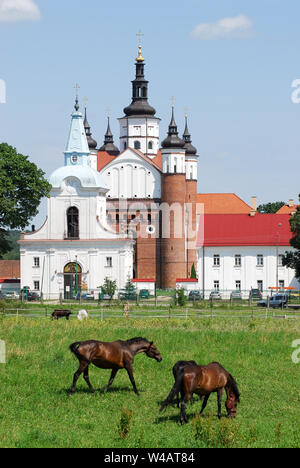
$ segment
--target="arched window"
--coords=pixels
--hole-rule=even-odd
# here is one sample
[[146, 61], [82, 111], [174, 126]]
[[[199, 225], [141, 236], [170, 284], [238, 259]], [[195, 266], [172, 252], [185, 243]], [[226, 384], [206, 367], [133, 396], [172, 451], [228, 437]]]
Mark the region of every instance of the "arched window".
[[152, 150], [153, 148], [153, 143], [151, 140], [148, 144], [148, 149]]
[[147, 89], [148, 88], [144, 87], [142, 89], [142, 97], [145, 97], [143, 98], [147, 97]]
[[135, 141], [134, 143], [134, 147], [136, 150], [140, 150], [141, 149], [141, 145], [140, 141]]
[[72, 207], [68, 209], [67, 213], [67, 217], [68, 237], [70, 239], [79, 239], [79, 211], [76, 207]]
[[124, 150], [128, 149], [127, 148], [127, 144], [128, 143], [124, 142]]

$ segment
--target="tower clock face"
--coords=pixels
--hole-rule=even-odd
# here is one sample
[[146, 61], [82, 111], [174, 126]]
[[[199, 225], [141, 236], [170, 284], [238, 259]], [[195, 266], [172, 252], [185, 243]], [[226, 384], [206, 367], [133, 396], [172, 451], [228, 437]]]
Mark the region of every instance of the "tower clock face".
[[73, 163], [74, 165], [77, 164], [78, 160], [78, 157], [75, 155], [74, 154], [71, 158], [72, 165]]

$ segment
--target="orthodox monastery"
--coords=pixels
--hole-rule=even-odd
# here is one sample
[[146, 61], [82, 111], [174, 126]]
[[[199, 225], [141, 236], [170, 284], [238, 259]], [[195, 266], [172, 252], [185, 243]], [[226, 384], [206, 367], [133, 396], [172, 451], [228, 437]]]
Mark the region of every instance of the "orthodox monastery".
[[[145, 77], [145, 63], [140, 44], [135, 66], [135, 78], [132, 82], [132, 101], [124, 110], [119, 120], [120, 128], [119, 145], [115, 145], [109, 118], [103, 145], [99, 148], [92, 135], [85, 108], [85, 116], [80, 111], [77, 96], [64, 158], [64, 164], [49, 177], [52, 189], [48, 204], [48, 216], [43, 226], [38, 230], [21, 236], [21, 286], [36, 290], [51, 298], [63, 294], [68, 297], [80, 290], [94, 290], [102, 285], [106, 277], [117, 281], [118, 290], [124, 287], [129, 277], [142, 284], [152, 283], [159, 288], [172, 288], [181, 283], [191, 288], [207, 290], [261, 288], [283, 283], [287, 286], [294, 283], [294, 273], [278, 266], [279, 255], [289, 248], [290, 231], [287, 224], [291, 213], [280, 215], [258, 215], [255, 206], [251, 207], [234, 194], [197, 194], [198, 155], [191, 138], [186, 117], [184, 133], [180, 136], [175, 119], [174, 105], [166, 138], [160, 143], [160, 119], [148, 101], [148, 82]], [[284, 235], [278, 240], [276, 234], [279, 223], [284, 226]], [[191, 277], [194, 270], [198, 273], [199, 281]], [[264, 263], [261, 258], [272, 258]], [[265, 269], [268, 264], [268, 274]]]

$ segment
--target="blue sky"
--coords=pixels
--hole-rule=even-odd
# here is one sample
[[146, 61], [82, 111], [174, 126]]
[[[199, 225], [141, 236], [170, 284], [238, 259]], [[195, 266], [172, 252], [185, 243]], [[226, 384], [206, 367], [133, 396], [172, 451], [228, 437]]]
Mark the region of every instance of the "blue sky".
[[[0, 0], [0, 80], [5, 80], [7, 89], [7, 103], [0, 105], [0, 140], [8, 142], [30, 158], [49, 175], [63, 163], [63, 153], [67, 138], [74, 99], [74, 86], [77, 81], [80, 85], [80, 99], [87, 95], [89, 119], [95, 139], [101, 144], [106, 127], [105, 109], [111, 107], [112, 128], [117, 144], [119, 132], [117, 118], [122, 116], [122, 109], [130, 103], [131, 81], [134, 77], [134, 60], [137, 54], [137, 31], [143, 29], [143, 54], [146, 60], [146, 75], [150, 82], [149, 89], [150, 101], [161, 118], [161, 139], [165, 136], [170, 119], [171, 96], [176, 98], [176, 122], [183, 132], [185, 106], [189, 108], [191, 133], [199, 154], [199, 192], [235, 192], [249, 203], [252, 195], [258, 196], [259, 203], [281, 200], [297, 199], [300, 192], [299, 176], [300, 132], [300, 104], [294, 104], [291, 99], [293, 81], [300, 78], [300, 31], [299, 27], [300, 5], [299, 0], [154, 0], [150, 2], [113, 0], [109, 2], [100, 0], [8, 0], [20, 7], [25, 5], [27, 9], [15, 10], [9, 15], [1, 10]], [[39, 224], [45, 214], [44, 206], [35, 223]]]

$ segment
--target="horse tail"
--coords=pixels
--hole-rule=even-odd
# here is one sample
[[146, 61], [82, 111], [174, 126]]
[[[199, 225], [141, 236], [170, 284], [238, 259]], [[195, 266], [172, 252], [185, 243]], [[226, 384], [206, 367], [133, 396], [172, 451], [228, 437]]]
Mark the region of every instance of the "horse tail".
[[88, 362], [90, 361], [78, 351], [78, 349], [81, 344], [81, 342], [74, 342], [76, 343], [72, 343], [69, 348], [70, 348], [70, 351], [80, 360], [84, 360]]
[[240, 402], [240, 393], [237, 384], [235, 380], [231, 374], [229, 374], [228, 377], [228, 381], [229, 385], [235, 396], [237, 401]]
[[174, 385], [171, 390], [168, 396], [164, 402], [163, 401], [162, 405], [160, 409], [160, 412], [164, 410], [173, 400], [177, 394], [178, 394], [181, 389], [183, 379], [184, 375], [184, 368], [180, 368], [177, 375]]

